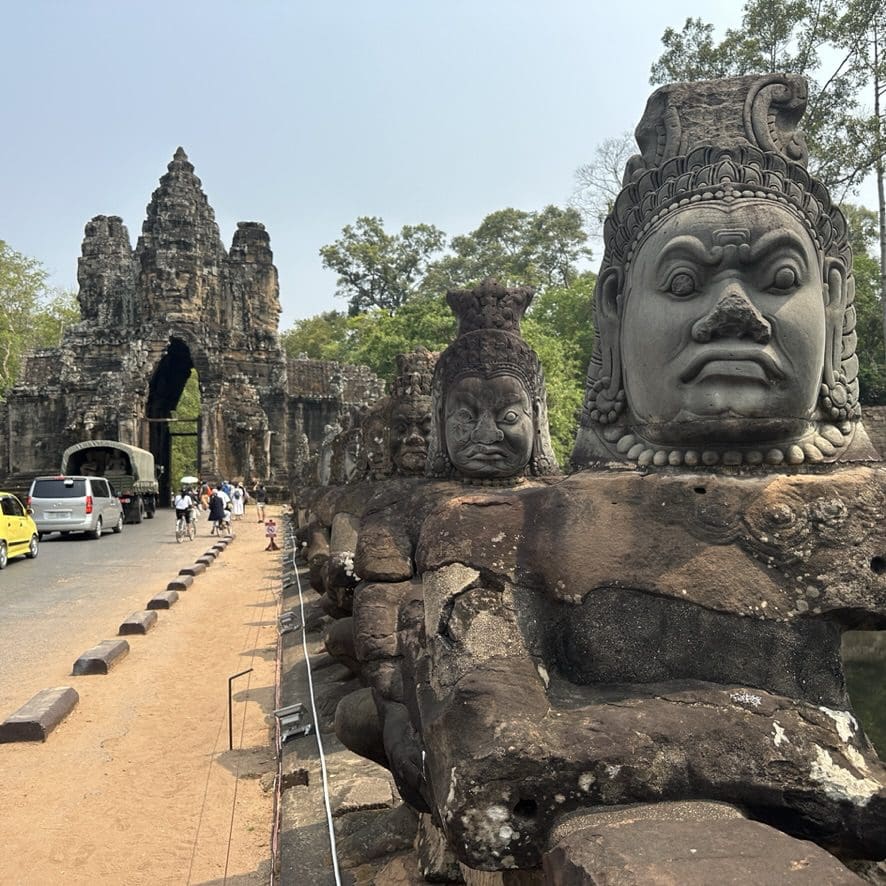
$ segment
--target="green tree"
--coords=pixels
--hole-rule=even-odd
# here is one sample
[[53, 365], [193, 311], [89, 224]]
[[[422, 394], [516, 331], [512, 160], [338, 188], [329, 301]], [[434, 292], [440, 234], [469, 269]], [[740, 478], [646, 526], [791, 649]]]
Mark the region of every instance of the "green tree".
[[432, 225], [404, 225], [399, 234], [386, 234], [382, 218], [365, 216], [357, 219], [356, 224], [344, 226], [341, 239], [320, 248], [323, 266], [338, 273], [337, 295], [348, 299], [349, 314], [353, 316], [374, 307], [390, 311], [399, 307], [415, 292], [431, 258], [445, 247], [446, 238], [444, 233]]
[[27, 349], [56, 347], [60, 345], [64, 330], [80, 321], [80, 310], [76, 295], [72, 290], [53, 289], [46, 292], [41, 300], [40, 306], [33, 319], [31, 340]]
[[665, 51], [652, 66], [650, 82], [656, 84], [672, 81], [689, 81], [727, 76], [730, 66], [727, 54], [722, 44], [716, 44], [714, 40], [714, 26], [698, 18], [687, 18], [681, 31], [677, 31], [671, 27], [667, 27], [661, 39]]
[[575, 361], [578, 366], [576, 379], [583, 385], [584, 377], [592, 352], [594, 337], [593, 298], [596, 275], [586, 271], [574, 280], [569, 287], [554, 287], [544, 290], [536, 296], [529, 310], [529, 316], [536, 325], [567, 343], [570, 350], [570, 359]]
[[341, 361], [345, 359], [350, 331], [349, 318], [343, 312], [327, 311], [317, 315], [297, 320], [292, 327], [280, 334], [281, 344], [289, 357], [296, 358], [302, 355], [312, 359]]
[[47, 273], [38, 261], [15, 251], [4, 241], [0, 240], [0, 398], [18, 381], [24, 353], [32, 349], [58, 345], [64, 328], [79, 319], [79, 311], [73, 293], [46, 288]]
[[876, 213], [864, 207], [844, 203], [843, 210], [847, 217], [851, 234], [855, 288], [857, 351], [859, 362], [860, 399], [862, 404], [886, 404], [886, 352], [882, 322], [883, 307], [879, 293], [879, 264], [872, 254], [872, 250], [878, 239], [878, 219]]
[[529, 316], [523, 323], [523, 336], [538, 355], [545, 374], [549, 425], [553, 448], [561, 466], [566, 467], [575, 441], [577, 423], [583, 396], [583, 369], [576, 354], [576, 349], [569, 340]]
[[857, 317], [856, 330], [858, 338], [857, 348], [859, 366], [860, 400], [862, 404], [886, 404], [886, 358], [884, 358], [883, 309], [879, 295], [879, 263], [869, 254], [865, 253], [854, 257], [854, 273], [856, 284], [855, 304]]
[[591, 272], [579, 276], [569, 287], [553, 287], [542, 292], [536, 297], [523, 324], [523, 335], [537, 353], [545, 372], [550, 427], [553, 446], [561, 465], [566, 466], [574, 444], [579, 415], [583, 399], [585, 377], [594, 341], [593, 306], [593, 294], [596, 278]]
[[[170, 450], [171, 483], [176, 484], [185, 476], [198, 476], [198, 452], [197, 421], [180, 421], [183, 419], [195, 419], [201, 413], [201, 404], [199, 378], [196, 370], [192, 369], [183, 389], [178, 402], [170, 417], [179, 421], [173, 421], [170, 427], [173, 433]], [[184, 436], [188, 432], [192, 432], [195, 436]]]
[[375, 310], [349, 319], [349, 326], [352, 333], [347, 351], [348, 362], [367, 364], [381, 377], [391, 381], [394, 376], [397, 354], [409, 352], [421, 345], [432, 351], [439, 351], [446, 347], [455, 335], [455, 319], [447, 304], [443, 295], [428, 295], [420, 294], [412, 298], [394, 312]]
[[872, 99], [872, 113], [858, 124], [858, 142], [864, 146], [859, 165], [865, 167], [874, 166], [878, 198], [878, 230], [879, 268], [878, 291], [883, 310], [883, 329], [886, 336], [886, 9], [881, 0], [851, 0], [849, 12], [844, 20], [840, 43], [855, 59]]
[[438, 292], [475, 285], [487, 277], [494, 277], [506, 285], [520, 284], [538, 287], [567, 286], [580, 272], [579, 263], [591, 256], [580, 211], [573, 207], [564, 208], [550, 205], [539, 211], [531, 212], [510, 208], [497, 211], [486, 216], [474, 232], [452, 238], [449, 253], [431, 265], [422, 286], [425, 291]]

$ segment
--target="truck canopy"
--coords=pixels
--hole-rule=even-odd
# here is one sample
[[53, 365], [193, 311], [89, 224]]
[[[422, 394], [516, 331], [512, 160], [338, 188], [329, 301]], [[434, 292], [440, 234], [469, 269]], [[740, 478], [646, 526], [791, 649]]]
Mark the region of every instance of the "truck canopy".
[[102, 476], [119, 482], [127, 480], [135, 484], [156, 488], [156, 480], [154, 470], [154, 458], [151, 452], [128, 444], [107, 440], [89, 440], [71, 446], [62, 453], [61, 474], [75, 474]]

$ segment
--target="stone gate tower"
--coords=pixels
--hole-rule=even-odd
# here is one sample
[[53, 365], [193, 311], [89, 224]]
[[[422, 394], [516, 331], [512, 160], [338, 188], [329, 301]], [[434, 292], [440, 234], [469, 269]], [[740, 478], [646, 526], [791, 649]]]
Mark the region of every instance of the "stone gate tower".
[[[305, 405], [292, 409], [285, 357], [278, 340], [279, 287], [268, 234], [259, 222], [239, 222], [230, 250], [224, 249], [212, 209], [184, 149], [178, 148], [151, 199], [135, 250], [120, 217], [96, 216], [86, 226], [78, 272], [81, 322], [66, 331], [60, 348], [31, 353], [5, 405], [6, 446], [0, 445], [0, 475], [17, 476], [58, 470], [63, 449], [85, 439], [115, 439], [152, 450], [157, 464], [168, 467], [160, 482], [169, 490], [170, 417], [193, 367], [198, 371], [201, 398], [198, 461], [206, 478], [263, 477], [272, 486], [285, 486], [292, 468], [288, 439], [302, 436]], [[377, 396], [377, 379], [367, 377], [356, 398]]]

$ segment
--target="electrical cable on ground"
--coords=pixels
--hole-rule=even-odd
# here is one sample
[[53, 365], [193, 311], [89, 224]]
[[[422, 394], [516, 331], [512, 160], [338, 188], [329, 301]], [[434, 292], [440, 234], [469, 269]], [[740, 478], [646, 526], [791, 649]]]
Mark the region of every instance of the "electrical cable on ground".
[[[279, 718], [274, 716], [274, 742], [277, 764], [277, 772], [275, 780], [271, 841], [271, 864], [269, 878], [269, 886], [275, 886], [277, 869], [280, 858], [280, 836], [282, 828], [282, 791], [283, 777], [282, 732]], [[276, 643], [276, 653], [274, 695], [274, 710], [282, 708], [282, 669], [283, 635], [278, 628]], [[282, 587], [277, 600], [277, 619], [279, 625], [279, 618], [282, 613], [283, 596]]]

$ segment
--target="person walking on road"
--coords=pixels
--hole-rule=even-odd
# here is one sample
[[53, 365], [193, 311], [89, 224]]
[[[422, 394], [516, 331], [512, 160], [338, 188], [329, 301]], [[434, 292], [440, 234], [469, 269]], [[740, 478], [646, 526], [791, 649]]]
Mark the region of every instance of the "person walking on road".
[[267, 502], [267, 494], [263, 483], [259, 481], [254, 487], [253, 492], [253, 498], [255, 499], [258, 522], [261, 523], [265, 521], [265, 510]]
[[242, 483], [238, 481], [230, 493], [232, 508], [232, 515], [234, 520], [241, 520], [245, 512], [245, 504], [248, 499], [248, 495]]

